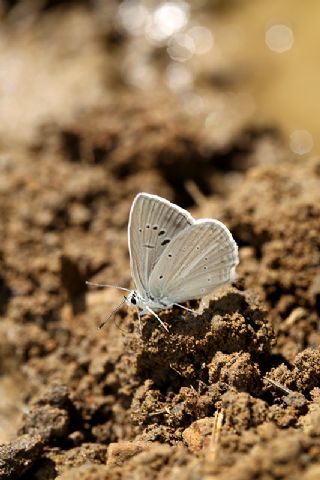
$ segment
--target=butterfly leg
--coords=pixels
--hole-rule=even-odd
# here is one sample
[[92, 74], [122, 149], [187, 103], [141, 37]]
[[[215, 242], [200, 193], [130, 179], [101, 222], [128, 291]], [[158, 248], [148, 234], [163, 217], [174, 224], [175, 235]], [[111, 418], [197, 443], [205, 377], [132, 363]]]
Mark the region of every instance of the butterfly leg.
[[153, 315], [159, 322], [165, 330], [169, 333], [169, 331], [167, 327], [161, 319], [151, 308], [146, 305], [145, 307], [146, 311], [147, 311]]
[[139, 309], [138, 308], [137, 312], [139, 323], [140, 335], [142, 335], [142, 329], [141, 318], [141, 314]]
[[173, 303], [174, 306], [177, 306], [187, 311], [195, 314], [196, 312], [195, 310], [188, 308], [182, 305], [177, 303]]

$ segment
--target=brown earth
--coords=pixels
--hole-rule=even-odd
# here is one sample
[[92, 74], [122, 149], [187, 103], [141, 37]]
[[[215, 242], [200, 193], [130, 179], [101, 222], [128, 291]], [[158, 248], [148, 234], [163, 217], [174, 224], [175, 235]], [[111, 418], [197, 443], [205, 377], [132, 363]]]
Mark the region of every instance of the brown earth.
[[[198, 120], [186, 115], [169, 92], [156, 94], [127, 91], [111, 99], [107, 93], [69, 119], [62, 115], [47, 122], [35, 120], [26, 140], [19, 137], [9, 147], [2, 137], [0, 192], [0, 301], [0, 429], [5, 442], [0, 447], [0, 479], [140, 479], [278, 479], [317, 480], [320, 476], [320, 161], [316, 157], [297, 161], [286, 150], [276, 129], [241, 122], [235, 130], [226, 132], [223, 144], [210, 139]], [[87, 289], [86, 279], [130, 287], [126, 226], [132, 198], [139, 190], [159, 194], [189, 209], [195, 217], [215, 217], [227, 223], [239, 245], [241, 258], [236, 283], [213, 294], [197, 316], [175, 308], [160, 314], [170, 331], [169, 335], [153, 318], [144, 317], [141, 333], [135, 312], [123, 307], [101, 331], [97, 327], [122, 297], [113, 289], [103, 290]], [[114, 32], [110, 26], [102, 40], [115, 41]]]

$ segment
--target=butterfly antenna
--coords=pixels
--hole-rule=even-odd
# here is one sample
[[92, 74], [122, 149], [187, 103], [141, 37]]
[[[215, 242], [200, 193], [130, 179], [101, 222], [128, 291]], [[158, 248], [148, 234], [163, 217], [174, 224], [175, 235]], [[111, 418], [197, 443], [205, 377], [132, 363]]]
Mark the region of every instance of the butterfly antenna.
[[196, 312], [195, 310], [188, 308], [180, 304], [176, 303], [172, 304], [181, 308], [182, 308], [182, 309], [195, 314]]
[[86, 285], [98, 287], [106, 287], [115, 288], [124, 291], [130, 292], [132, 290], [118, 286], [107, 284], [93, 283], [95, 282], [85, 281]]
[[98, 328], [100, 329], [104, 328], [103, 327], [114, 314], [123, 306], [127, 299], [127, 297], [124, 297], [124, 300], [116, 307], [115, 307], [105, 320], [100, 324]]
[[159, 322], [162, 326], [167, 332], [168, 334], [169, 332], [168, 328], [161, 319], [151, 308], [146, 305], [145, 308], [148, 312], [152, 314]]

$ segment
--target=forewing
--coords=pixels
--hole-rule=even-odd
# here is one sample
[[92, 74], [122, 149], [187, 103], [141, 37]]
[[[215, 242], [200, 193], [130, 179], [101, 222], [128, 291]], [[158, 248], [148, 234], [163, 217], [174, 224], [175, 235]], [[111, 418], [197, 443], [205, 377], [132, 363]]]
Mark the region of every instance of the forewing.
[[181, 232], [194, 223], [194, 220], [188, 212], [174, 204], [160, 197], [145, 193], [140, 193], [135, 198], [132, 205], [129, 218], [128, 235], [131, 271], [134, 282], [138, 292], [142, 295], [147, 291], [151, 272], [160, 257], [168, 245], [180, 231]]
[[192, 226], [175, 236], [162, 254], [151, 274], [149, 288], [151, 295], [160, 300], [163, 299], [167, 304], [178, 303], [188, 300], [199, 298], [210, 293], [220, 286], [233, 280], [235, 273], [235, 267], [239, 263], [237, 246], [231, 234], [225, 225], [218, 220], [197, 220]]

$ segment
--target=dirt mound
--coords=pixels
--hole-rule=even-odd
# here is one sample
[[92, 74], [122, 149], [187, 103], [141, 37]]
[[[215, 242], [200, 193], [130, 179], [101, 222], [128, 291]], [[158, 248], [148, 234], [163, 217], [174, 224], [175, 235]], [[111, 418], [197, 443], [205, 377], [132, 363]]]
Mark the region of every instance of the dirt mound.
[[276, 170], [269, 165], [251, 170], [245, 181], [229, 199], [223, 215], [231, 227], [244, 251], [244, 260], [239, 268], [244, 288], [254, 289], [268, 306], [271, 319], [277, 335], [277, 349], [287, 360], [292, 361], [296, 354], [306, 347], [318, 348], [320, 340], [318, 327], [319, 317], [319, 285], [320, 243], [318, 233], [320, 229], [320, 164], [318, 159], [312, 158], [302, 164], [294, 161], [278, 165]]
[[[137, 117], [146, 133], [150, 126], [163, 134], [163, 141], [145, 143], [143, 159], [136, 168], [123, 171], [124, 165], [133, 165], [137, 145], [123, 146], [134, 133], [114, 127], [115, 137], [123, 137], [116, 148], [105, 148], [99, 159], [70, 157], [65, 132], [55, 127], [50, 133], [57, 141], [37, 146], [27, 166], [24, 158], [16, 157], [14, 167], [7, 165], [2, 190], [3, 235], [2, 252], [2, 282], [5, 301], [2, 306], [6, 318], [3, 322], [3, 340], [26, 375], [24, 393], [32, 401], [20, 428], [21, 437], [2, 449], [2, 478], [17, 477], [27, 469], [39, 478], [53, 478], [60, 473], [65, 478], [105, 476], [112, 478], [128, 478], [133, 474], [173, 478], [178, 467], [180, 478], [189, 478], [193, 471], [204, 478], [213, 474], [222, 479], [231, 472], [234, 478], [252, 478], [272, 469], [272, 476], [299, 475], [311, 468], [319, 448], [317, 423], [312, 422], [319, 412], [318, 394], [320, 354], [316, 348], [318, 296], [316, 285], [319, 252], [317, 202], [319, 178], [317, 162], [311, 161], [303, 168], [293, 163], [282, 163], [277, 168], [261, 166], [249, 171], [241, 186], [221, 202], [218, 197], [198, 208], [213, 211], [230, 226], [240, 246], [241, 261], [236, 287], [224, 288], [198, 316], [175, 308], [161, 316], [170, 330], [169, 334], [152, 318], [144, 317], [141, 334], [134, 314], [123, 309], [102, 333], [96, 327], [118, 296], [112, 291], [86, 291], [85, 279], [95, 277], [129, 286], [129, 277], [125, 228], [131, 199], [143, 177], [147, 190], [173, 197], [174, 183], [169, 182], [164, 157], [174, 170], [184, 161], [186, 144], [191, 145], [191, 157], [204, 177], [219, 171], [214, 155], [205, 169], [201, 169], [201, 136], [182, 123], [174, 135], [153, 120], [152, 110], [142, 121], [139, 109]], [[87, 141], [88, 151], [94, 152], [100, 135], [91, 137], [86, 129], [72, 129], [78, 144]], [[262, 463], [266, 450], [270, 452], [267, 463]], [[110, 125], [105, 129], [103, 145], [110, 131]], [[105, 112], [97, 125], [104, 126]], [[217, 415], [223, 416], [217, 430]], [[127, 114], [126, 104], [119, 117]], [[194, 174], [186, 169], [186, 178]], [[14, 208], [9, 201], [15, 195]], [[181, 198], [188, 198], [180, 189]], [[161, 153], [164, 142], [166, 155]]]

